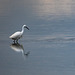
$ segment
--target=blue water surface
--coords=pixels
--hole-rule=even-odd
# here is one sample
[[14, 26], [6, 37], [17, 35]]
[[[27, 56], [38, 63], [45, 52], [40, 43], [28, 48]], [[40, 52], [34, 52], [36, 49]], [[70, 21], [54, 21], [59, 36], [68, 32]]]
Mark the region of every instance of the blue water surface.
[[[11, 0], [0, 0], [0, 75], [75, 75], [75, 1], [73, 0]], [[30, 29], [29, 31], [25, 29], [24, 35], [23, 35], [22, 39], [20, 39], [18, 44], [14, 44], [12, 40], [10, 39], [9, 38], [10, 35], [15, 32], [21, 30], [21, 28], [23, 24], [26, 24], [29, 28]]]

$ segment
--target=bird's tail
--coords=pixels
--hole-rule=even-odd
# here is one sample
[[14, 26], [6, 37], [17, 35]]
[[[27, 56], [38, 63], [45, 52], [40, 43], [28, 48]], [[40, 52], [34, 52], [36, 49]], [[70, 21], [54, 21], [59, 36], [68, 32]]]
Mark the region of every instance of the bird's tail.
[[9, 36], [10, 39], [13, 37]]

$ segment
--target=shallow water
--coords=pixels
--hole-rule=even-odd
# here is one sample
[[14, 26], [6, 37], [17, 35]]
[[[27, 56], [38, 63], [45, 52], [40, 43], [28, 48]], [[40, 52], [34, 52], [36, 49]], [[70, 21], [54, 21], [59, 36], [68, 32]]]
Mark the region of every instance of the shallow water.
[[[14, 1], [6, 0], [0, 0], [0, 75], [26, 75], [24, 74], [29, 75], [75, 75], [75, 24], [75, 9], [74, 11], [75, 5], [75, 1], [71, 0], [32, 0], [12, 0]], [[18, 44], [13, 44], [13, 41], [10, 39], [9, 38], [10, 35], [16, 31], [21, 30], [21, 28], [23, 24], [26, 24], [30, 29], [29, 31], [25, 29], [25, 31], [22, 39], [20, 39]]]

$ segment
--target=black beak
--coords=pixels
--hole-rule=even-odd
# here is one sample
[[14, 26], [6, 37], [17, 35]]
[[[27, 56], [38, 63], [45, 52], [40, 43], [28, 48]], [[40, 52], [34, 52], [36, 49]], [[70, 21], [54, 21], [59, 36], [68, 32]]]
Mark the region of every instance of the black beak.
[[29, 30], [29, 28], [27, 26], [26, 28]]

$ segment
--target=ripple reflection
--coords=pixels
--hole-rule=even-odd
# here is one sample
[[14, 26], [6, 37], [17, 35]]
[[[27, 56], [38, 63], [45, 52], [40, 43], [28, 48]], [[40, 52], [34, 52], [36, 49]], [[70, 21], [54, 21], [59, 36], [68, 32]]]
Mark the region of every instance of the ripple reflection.
[[24, 58], [26, 57], [27, 58], [30, 53], [30, 51], [26, 52], [25, 51], [23, 45], [18, 43], [13, 43], [10, 45], [11, 49], [12, 49], [16, 52], [21, 52]]

